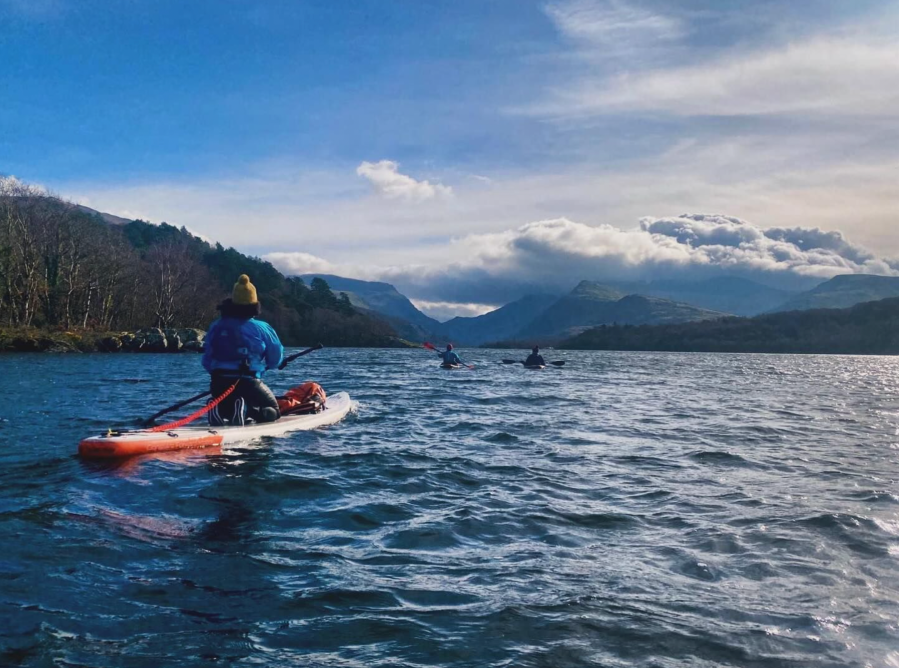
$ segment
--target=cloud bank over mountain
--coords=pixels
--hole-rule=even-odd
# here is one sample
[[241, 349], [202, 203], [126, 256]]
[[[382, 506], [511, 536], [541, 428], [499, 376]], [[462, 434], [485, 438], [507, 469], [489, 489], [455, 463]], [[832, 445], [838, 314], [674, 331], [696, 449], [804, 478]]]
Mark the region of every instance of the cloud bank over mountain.
[[[530, 292], [565, 291], [580, 280], [619, 281], [671, 279], [698, 280], [724, 274], [744, 277], [779, 287], [805, 287], [839, 274], [856, 273], [899, 275], [899, 261], [879, 257], [837, 232], [823, 231], [815, 227], [765, 228], [738, 218], [723, 215], [685, 214], [673, 217], [642, 219], [638, 228], [625, 230], [609, 225], [588, 225], [563, 218], [533, 222], [505, 232], [470, 235], [454, 242], [451, 255], [467, 259], [443, 265], [378, 267], [370, 266], [343, 266], [326, 263], [330, 270], [349, 275], [390, 281], [413, 298], [446, 302], [501, 303]], [[324, 261], [307, 254], [275, 253], [266, 257], [282, 270], [301, 274]]]

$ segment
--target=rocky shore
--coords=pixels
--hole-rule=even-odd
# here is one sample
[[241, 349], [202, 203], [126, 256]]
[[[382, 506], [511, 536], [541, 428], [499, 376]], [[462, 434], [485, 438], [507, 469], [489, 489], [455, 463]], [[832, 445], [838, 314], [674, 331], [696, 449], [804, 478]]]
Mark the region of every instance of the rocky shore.
[[157, 353], [202, 352], [205, 332], [199, 329], [183, 328], [162, 329], [158, 328], [145, 328], [135, 332], [47, 331], [43, 330], [0, 330], [0, 352], [138, 352]]

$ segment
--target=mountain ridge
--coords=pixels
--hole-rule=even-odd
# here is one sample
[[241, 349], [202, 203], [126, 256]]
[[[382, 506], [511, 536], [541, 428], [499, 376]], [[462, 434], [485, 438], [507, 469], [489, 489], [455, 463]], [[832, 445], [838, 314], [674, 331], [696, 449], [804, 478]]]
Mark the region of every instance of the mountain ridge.
[[532, 340], [543, 343], [571, 335], [588, 328], [603, 324], [643, 324], [649, 322], [674, 322], [722, 317], [725, 314], [666, 299], [635, 294], [627, 295], [606, 285], [586, 280], [580, 282], [569, 294], [562, 297], [513, 337], [516, 340]]
[[750, 318], [732, 316], [706, 321], [661, 325], [627, 326], [602, 326], [591, 329], [558, 344], [559, 348], [575, 350], [610, 350], [633, 351], [813, 354], [899, 354], [899, 297], [856, 304], [845, 309], [812, 309], [764, 314]]
[[770, 311], [797, 295], [799, 291], [776, 288], [743, 277], [727, 275], [696, 281], [672, 280], [657, 280], [646, 283], [629, 283], [613, 282], [609, 285], [632, 294], [642, 294], [685, 303], [715, 311], [744, 316], [751, 316]]
[[432, 338], [442, 337], [442, 323], [424, 314], [404, 295], [397, 290], [392, 284], [380, 281], [368, 281], [327, 274], [307, 273], [298, 277], [309, 283], [315, 278], [323, 278], [335, 293], [345, 292], [353, 305], [366, 312], [379, 316], [392, 326], [402, 338], [412, 341], [422, 342]]
[[834, 277], [805, 292], [798, 294], [783, 304], [768, 311], [772, 313], [823, 308], [846, 308], [862, 303], [895, 297], [899, 297], [899, 277], [868, 274], [843, 274]]
[[486, 314], [472, 317], [457, 317], [443, 324], [444, 331], [450, 338], [476, 345], [504, 339], [515, 334], [552, 304], [559, 299], [558, 295], [527, 295]]

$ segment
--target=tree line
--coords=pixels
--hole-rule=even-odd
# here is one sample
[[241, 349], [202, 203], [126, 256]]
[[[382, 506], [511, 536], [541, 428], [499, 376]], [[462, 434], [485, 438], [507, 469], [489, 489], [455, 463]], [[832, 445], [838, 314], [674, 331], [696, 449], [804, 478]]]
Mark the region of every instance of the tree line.
[[246, 272], [258, 289], [263, 308], [262, 318], [274, 325], [287, 345], [323, 342], [327, 345], [394, 345], [396, 332], [386, 323], [354, 309], [346, 294], [335, 295], [325, 281], [317, 278], [308, 286], [299, 278], [285, 277], [267, 262], [203, 240], [180, 228], [166, 224], [155, 225], [139, 220], [122, 225], [110, 224], [94, 213], [12, 178], [0, 178], [0, 327], [58, 330], [131, 331], [147, 327], [192, 327], [205, 329], [216, 316], [216, 305], [228, 295], [237, 276]]
[[899, 297], [859, 304], [847, 309], [820, 309], [768, 314], [751, 318], [729, 317], [706, 321], [664, 325], [622, 326], [598, 326], [559, 344], [559, 348], [594, 350], [779, 353], [856, 354], [899, 354]]

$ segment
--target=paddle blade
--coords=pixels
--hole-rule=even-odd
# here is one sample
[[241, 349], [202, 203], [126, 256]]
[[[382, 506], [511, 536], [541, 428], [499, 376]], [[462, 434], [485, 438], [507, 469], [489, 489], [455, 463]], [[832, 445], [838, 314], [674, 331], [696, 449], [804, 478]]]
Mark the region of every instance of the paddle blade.
[[437, 348], [432, 344], [428, 342], [424, 342], [423, 345], [424, 348], [434, 351], [437, 351]]
[[524, 363], [518, 360], [504, 359], [502, 361], [503, 364], [517, 364], [521, 363], [523, 364]]
[[565, 365], [566, 362], [564, 361], [552, 361], [554, 362], [550, 362], [550, 364], [557, 367], [561, 367]]

